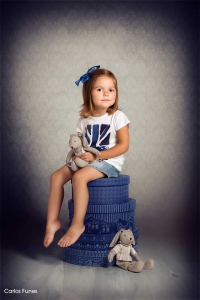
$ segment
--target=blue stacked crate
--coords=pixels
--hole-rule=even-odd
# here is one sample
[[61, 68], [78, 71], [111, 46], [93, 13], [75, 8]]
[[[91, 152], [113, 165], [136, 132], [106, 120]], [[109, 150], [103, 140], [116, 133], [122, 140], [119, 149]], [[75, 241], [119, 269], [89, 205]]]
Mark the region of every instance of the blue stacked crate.
[[[136, 200], [129, 198], [129, 193], [128, 186], [130, 182], [130, 177], [127, 175], [121, 175], [117, 178], [102, 178], [88, 183], [89, 197], [89, 202], [84, 222], [85, 226], [85, 232], [80, 237], [77, 242], [69, 247], [64, 248], [64, 261], [77, 265], [90, 266], [105, 266], [112, 265], [116, 262], [114, 260], [110, 265], [107, 260], [107, 256], [110, 250], [109, 245], [117, 232], [121, 229], [131, 229], [134, 234], [136, 244], [134, 247], [137, 252], [138, 229], [134, 224], [134, 211], [136, 207]], [[69, 214], [69, 225], [71, 224], [74, 208], [73, 198], [68, 202]], [[67, 226], [64, 230], [65, 233], [68, 228]]]

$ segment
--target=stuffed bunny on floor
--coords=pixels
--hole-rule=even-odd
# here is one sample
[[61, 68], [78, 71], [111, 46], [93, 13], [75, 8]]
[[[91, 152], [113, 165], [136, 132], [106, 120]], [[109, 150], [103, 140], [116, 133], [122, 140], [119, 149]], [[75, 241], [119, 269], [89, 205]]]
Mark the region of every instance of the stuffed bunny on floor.
[[[66, 163], [69, 163], [73, 155], [78, 156], [85, 152], [90, 152], [96, 155], [98, 155], [100, 154], [98, 150], [94, 148], [90, 147], [88, 147], [88, 144], [86, 139], [82, 134], [78, 133], [78, 135], [72, 134], [70, 134], [70, 136], [69, 145], [71, 149], [67, 156], [66, 161]], [[79, 169], [84, 167], [88, 165], [88, 162], [87, 162], [82, 159], [78, 157], [73, 161], [71, 163], [71, 168], [73, 171], [77, 171]]]
[[[149, 259], [144, 263], [140, 258], [137, 253], [132, 246], [132, 244], [135, 245], [134, 235], [130, 229], [126, 230], [121, 229], [117, 234], [116, 234], [111, 243], [109, 247], [113, 247], [119, 238], [119, 244], [118, 244], [109, 252], [108, 257], [108, 261], [111, 262], [116, 254], [116, 264], [120, 267], [126, 270], [133, 272], [139, 272], [143, 269], [153, 269], [154, 265], [154, 263], [153, 259]], [[135, 258], [135, 261], [132, 260], [131, 255]]]

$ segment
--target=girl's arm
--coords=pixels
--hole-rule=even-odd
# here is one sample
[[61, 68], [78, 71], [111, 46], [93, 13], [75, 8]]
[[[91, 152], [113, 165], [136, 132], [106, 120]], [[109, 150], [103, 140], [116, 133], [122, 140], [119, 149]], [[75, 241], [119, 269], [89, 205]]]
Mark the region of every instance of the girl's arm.
[[107, 150], [102, 151], [101, 150], [100, 155], [96, 156], [94, 154], [87, 152], [82, 154], [80, 157], [86, 161], [93, 161], [97, 158], [99, 158], [103, 160], [116, 157], [123, 154], [128, 151], [129, 147], [129, 125], [127, 125], [120, 129], [116, 132], [117, 136], [117, 145]]
[[129, 148], [129, 130], [128, 125], [127, 125], [120, 129], [116, 132], [117, 136], [117, 145], [107, 150], [102, 151], [99, 156], [95, 157], [97, 158], [101, 158], [103, 160], [116, 157], [123, 154], [127, 152]]

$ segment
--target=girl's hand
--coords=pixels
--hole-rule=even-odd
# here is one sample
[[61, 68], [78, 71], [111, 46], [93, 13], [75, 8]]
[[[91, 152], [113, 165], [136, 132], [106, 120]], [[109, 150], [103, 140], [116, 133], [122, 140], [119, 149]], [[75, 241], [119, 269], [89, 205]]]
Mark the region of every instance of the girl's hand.
[[80, 158], [81, 158], [87, 162], [92, 162], [96, 159], [96, 155], [92, 153], [88, 152], [84, 152], [86, 153], [81, 154]]
[[73, 162], [77, 157], [78, 156], [73, 155], [75, 156], [71, 156], [73, 157], [71, 158]]

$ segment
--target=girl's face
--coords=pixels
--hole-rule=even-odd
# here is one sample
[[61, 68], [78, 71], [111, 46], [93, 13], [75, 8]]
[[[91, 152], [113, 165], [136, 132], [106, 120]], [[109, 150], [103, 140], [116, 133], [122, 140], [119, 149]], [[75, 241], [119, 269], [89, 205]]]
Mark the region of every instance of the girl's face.
[[91, 92], [92, 100], [94, 108], [98, 115], [102, 115], [106, 113], [107, 109], [115, 103], [116, 95], [116, 90], [114, 82], [112, 78], [105, 76], [100, 76], [95, 80], [94, 85]]

